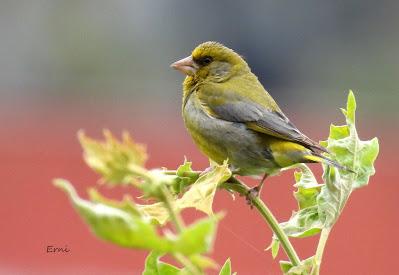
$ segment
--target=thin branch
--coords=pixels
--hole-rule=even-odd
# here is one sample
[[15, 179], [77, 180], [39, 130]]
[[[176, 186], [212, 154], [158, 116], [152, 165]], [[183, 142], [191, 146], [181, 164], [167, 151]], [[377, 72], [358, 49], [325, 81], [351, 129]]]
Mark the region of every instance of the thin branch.
[[[280, 227], [278, 222], [272, 213], [262, 200], [258, 197], [254, 198], [251, 198], [252, 203], [262, 216], [265, 220], [280, 242], [283, 248], [291, 262], [295, 266], [300, 265], [301, 261], [292, 245], [284, 231]], [[250, 187], [249, 187], [234, 177], [231, 177], [227, 182], [223, 183], [220, 187], [224, 189], [231, 190], [235, 191], [241, 195], [246, 196], [250, 190]]]
[[[258, 197], [254, 198], [251, 198], [252, 203], [262, 216], [271, 229], [279, 240], [283, 248], [291, 262], [295, 266], [300, 265], [301, 261], [292, 245], [284, 231], [281, 228], [277, 220], [269, 209], [262, 200]], [[249, 187], [237, 179], [233, 175], [228, 181], [220, 185], [219, 188], [225, 189], [229, 191], [234, 191], [244, 196], [246, 196], [251, 188]], [[165, 170], [164, 173], [170, 175], [175, 175], [177, 171], [173, 170]], [[202, 172], [192, 171], [189, 176], [192, 176], [198, 175]], [[174, 221], [175, 225], [179, 221]], [[173, 221], [175, 217], [171, 217]]]
[[315, 265], [314, 265], [310, 274], [313, 275], [318, 275], [320, 271], [320, 267], [322, 260], [323, 254], [325, 247], [327, 241], [331, 230], [331, 228], [324, 228], [321, 232], [315, 256], [314, 257]]
[[179, 234], [183, 230], [185, 226], [183, 220], [180, 215], [176, 210], [173, 205], [173, 199], [169, 191], [164, 186], [160, 189], [162, 190], [163, 198], [163, 202], [165, 206], [169, 213], [170, 217], [176, 228], [176, 230]]

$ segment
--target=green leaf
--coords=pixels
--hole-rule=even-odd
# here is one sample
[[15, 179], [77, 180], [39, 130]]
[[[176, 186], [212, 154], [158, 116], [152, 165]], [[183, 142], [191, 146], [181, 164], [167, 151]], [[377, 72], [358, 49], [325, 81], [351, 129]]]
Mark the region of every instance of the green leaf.
[[379, 151], [379, 146], [377, 138], [367, 141], [360, 140], [357, 133], [355, 125], [355, 119], [356, 103], [354, 95], [351, 90], [348, 96], [347, 109], [343, 111], [346, 118], [347, 125], [341, 126], [331, 125], [329, 139], [324, 143], [335, 161], [353, 171], [324, 166], [323, 178], [326, 185], [322, 187], [320, 193], [317, 198], [317, 202], [319, 206], [319, 214], [324, 223], [325, 227], [330, 227], [335, 223], [343, 209], [351, 193], [354, 189], [362, 187], [368, 184], [369, 178], [375, 173], [374, 164]]
[[158, 202], [153, 204], [144, 205], [136, 204], [130, 196], [125, 195], [122, 201], [112, 200], [105, 197], [101, 195], [98, 191], [93, 188], [89, 188], [89, 197], [91, 201], [100, 203], [127, 211], [134, 215], [138, 215], [149, 218], [153, 223], [162, 225], [165, 224], [169, 217], [169, 213], [162, 202]]
[[296, 171], [294, 175], [296, 183], [294, 186], [298, 188], [294, 195], [298, 203], [299, 209], [302, 209], [316, 205], [317, 201], [317, 197], [320, 192], [320, 189], [322, 185], [318, 183], [310, 169], [304, 164], [300, 164], [296, 166], [302, 170], [300, 172]]
[[343, 175], [341, 176], [350, 175], [353, 182], [353, 189], [367, 185], [370, 176], [376, 173], [373, 166], [379, 151], [379, 146], [377, 138], [367, 141], [360, 140], [357, 133], [355, 125], [355, 119], [356, 103], [354, 95], [352, 91], [350, 91], [347, 104], [346, 117], [347, 125], [339, 126], [331, 125], [329, 138], [326, 143], [327, 144], [327, 148], [331, 153], [336, 161], [354, 171], [355, 173], [343, 170], [338, 171]]
[[314, 188], [307, 188], [299, 187], [297, 191], [293, 193], [298, 203], [299, 209], [305, 209], [305, 208], [314, 206], [317, 202], [317, 196], [319, 195], [320, 191], [320, 187]]
[[323, 226], [327, 228], [331, 227], [335, 222], [339, 216], [352, 190], [351, 181], [347, 179], [342, 179], [339, 173], [334, 167], [326, 167], [326, 169], [324, 172], [323, 177], [326, 183], [325, 187], [321, 189], [320, 195], [318, 197], [319, 214], [324, 224]]
[[190, 162], [185, 159], [183, 164], [179, 166], [176, 172], [176, 175], [180, 177], [187, 177], [187, 174], [193, 172], [192, 167], [192, 162]]
[[97, 141], [86, 136], [82, 130], [78, 134], [79, 140], [84, 151], [84, 159], [88, 166], [101, 175], [104, 181], [112, 184], [125, 183], [123, 184], [131, 183], [133, 179], [131, 169], [132, 166], [138, 168], [143, 167], [147, 157], [145, 146], [135, 143], [127, 132], [123, 132], [122, 137], [122, 141], [120, 142], [112, 135], [110, 131], [103, 130], [105, 141], [103, 142]]
[[97, 190], [93, 188], [89, 188], [88, 192], [90, 200], [93, 202], [102, 204], [106, 205], [123, 210], [132, 215], [140, 216], [144, 215], [143, 214], [133, 200], [129, 195], [125, 195], [122, 200], [123, 201], [120, 201], [109, 199], [100, 194]]
[[315, 206], [309, 207], [302, 209], [297, 212], [293, 213], [292, 217], [286, 222], [280, 223], [280, 225], [286, 234], [291, 237], [297, 237], [299, 238], [312, 236], [319, 233], [323, 227], [323, 223], [320, 221], [319, 216], [318, 209], [317, 205]]
[[[191, 185], [189, 190], [180, 198], [176, 198], [174, 202], [175, 211], [180, 211], [186, 208], [195, 208], [209, 215], [213, 215], [212, 206], [215, 193], [219, 184], [223, 183], [230, 178], [231, 172], [228, 168], [227, 164], [223, 164], [214, 167], [209, 171], [200, 177]], [[144, 214], [161, 225], [165, 224], [169, 219], [169, 213], [161, 202], [147, 205], [137, 205], [137, 208]], [[192, 171], [190, 167], [192, 166], [186, 162], [178, 169], [178, 173], [180, 174]]]
[[99, 173], [102, 177], [101, 181], [111, 185], [126, 184], [132, 184], [139, 188], [143, 191], [145, 197], [153, 197], [162, 200], [162, 193], [160, 190], [161, 186], [166, 186], [169, 188], [176, 182], [177, 176], [173, 175], [167, 175], [161, 170], [157, 169], [149, 171], [143, 167], [147, 157], [145, 146], [135, 143], [127, 132], [123, 132], [122, 137], [122, 141], [118, 141], [108, 130], [104, 130], [105, 141], [97, 141], [86, 136], [82, 131], [78, 133], [79, 140], [84, 151], [84, 158], [89, 167]]
[[217, 224], [221, 217], [221, 215], [215, 215], [210, 217], [204, 218], [184, 229], [174, 242], [175, 250], [186, 255], [198, 254], [202, 253], [209, 252], [213, 245], [214, 240], [217, 227]]
[[192, 169], [192, 163], [188, 161], [185, 159], [183, 164], [179, 166], [176, 172], [176, 177], [175, 181], [173, 185], [173, 189], [175, 194], [179, 194], [183, 192], [188, 186], [192, 184], [197, 180], [199, 176]]
[[164, 196], [163, 189], [165, 186], [167, 190], [173, 193], [173, 186], [176, 180], [176, 176], [170, 175], [165, 174], [163, 170], [156, 169], [152, 170], [147, 170], [143, 168], [136, 167], [130, 166], [132, 172], [133, 178], [135, 175], [138, 179], [142, 179], [140, 183], [132, 181], [143, 193], [143, 198], [154, 198], [160, 201], [164, 201]]
[[175, 275], [179, 274], [180, 270], [180, 269], [174, 266], [159, 260], [163, 255], [162, 253], [154, 251], [152, 251], [147, 257], [145, 263], [145, 268], [142, 274], [143, 275]]
[[[294, 173], [295, 180], [296, 182], [294, 186], [298, 188], [294, 195], [298, 203], [299, 210], [292, 215], [288, 221], [280, 223], [280, 226], [289, 237], [308, 237], [317, 234], [321, 231], [323, 224], [320, 220], [318, 211], [317, 198], [323, 185], [319, 184], [310, 169], [304, 164], [300, 164], [295, 166], [301, 170]], [[279, 248], [278, 243], [275, 243], [276, 237], [274, 236], [271, 244], [274, 245], [275, 250]], [[272, 248], [272, 254], [274, 258], [273, 253], [273, 245]], [[277, 252], [274, 253], [276, 256]]]
[[176, 203], [177, 207], [180, 209], [192, 207], [209, 215], [213, 214], [212, 206], [215, 193], [219, 184], [223, 183], [231, 177], [231, 171], [229, 170], [227, 162], [222, 165], [213, 166], [212, 170], [200, 176], [198, 179], [182, 197]]
[[[175, 211], [180, 211], [186, 208], [195, 208], [209, 215], [213, 215], [212, 206], [215, 193], [219, 184], [223, 183], [230, 178], [231, 172], [228, 168], [227, 163], [215, 166], [196, 180], [194, 184], [191, 184], [190, 189], [180, 198], [175, 198], [174, 203]], [[90, 193], [92, 193], [93, 199], [99, 202], [105, 203], [118, 208], [134, 208], [128, 210], [139, 211], [141, 215], [146, 216], [155, 222], [161, 225], [165, 224], [169, 219], [169, 213], [162, 202], [157, 202], [153, 204], [144, 205], [136, 204], [128, 197], [124, 198], [123, 206], [118, 202], [108, 200], [103, 197], [100, 198], [101, 195], [92, 190]], [[147, 195], [158, 196], [160, 185], [170, 185], [170, 176], [163, 174], [161, 170], [152, 170], [147, 172], [152, 179], [149, 183], [144, 182], [139, 185]], [[188, 172], [192, 172], [190, 163], [186, 162], [181, 166], [180, 166], [177, 173], [181, 175]]]
[[282, 270], [283, 274], [287, 274], [287, 273], [293, 266], [293, 264], [292, 263], [288, 261], [283, 261], [283, 260], [279, 262], [280, 264], [280, 269]]
[[280, 241], [274, 236], [273, 236], [271, 244], [264, 250], [268, 251], [266, 250], [271, 250], [271, 253], [274, 260], [277, 256], [279, 251], [280, 244]]
[[74, 188], [68, 181], [60, 179], [56, 179], [53, 184], [64, 191], [69, 197], [73, 205], [80, 215], [88, 225], [94, 234], [100, 238], [125, 247], [153, 250], [164, 253], [180, 253], [184, 255], [192, 255], [207, 252], [211, 249], [215, 235], [218, 221], [221, 215], [218, 215], [200, 220], [186, 228], [177, 236], [170, 234], [166, 237], [158, 234], [156, 229], [152, 222], [143, 209], [137, 208], [133, 202], [125, 200], [119, 203], [113, 200], [106, 199], [96, 192], [91, 191], [91, 197], [95, 200], [94, 202], [81, 199], [77, 194]]
[[[294, 195], [298, 203], [298, 211], [293, 213], [290, 219], [286, 222], [280, 223], [280, 226], [289, 237], [305, 237], [312, 236], [319, 233], [324, 229], [328, 229], [332, 227], [339, 217], [351, 193], [357, 188], [367, 185], [370, 177], [375, 171], [373, 166], [379, 151], [378, 138], [367, 141], [360, 140], [357, 133], [355, 125], [355, 119], [356, 103], [354, 95], [351, 91], [348, 96], [347, 108], [342, 110], [346, 120], [347, 125], [339, 126], [331, 125], [328, 140], [320, 143], [331, 153], [327, 156], [348, 169], [338, 169], [332, 166], [323, 165], [323, 176], [324, 184], [318, 184], [314, 176], [310, 170], [306, 165], [295, 165], [302, 170], [295, 173], [295, 178], [297, 190]], [[279, 262], [284, 274], [306, 274], [316, 265], [312, 257], [303, 262], [298, 266], [294, 266], [289, 262]], [[278, 246], [273, 240], [269, 248]]]
[[219, 275], [231, 275], [231, 261], [229, 257], [224, 264], [222, 268], [219, 273]]
[[280, 261], [280, 267], [283, 272], [284, 275], [308, 275], [311, 271], [314, 265], [315, 265], [314, 261], [314, 257], [313, 256], [311, 257], [306, 259], [302, 261], [301, 261], [300, 265], [296, 266], [292, 265], [292, 263], [287, 261]]
[[347, 104], [347, 108], [344, 114], [346, 118], [347, 124], [350, 125], [355, 123], [355, 120], [356, 104], [357, 106], [354, 94], [352, 90], [350, 90], [348, 95]]
[[54, 185], [66, 192], [70, 199], [73, 205], [88, 225], [94, 234], [103, 239], [125, 247], [148, 249], [154, 249], [165, 252], [173, 250], [171, 241], [160, 237], [153, 226], [150, 221], [131, 211], [128, 212], [116, 207], [101, 203], [96, 203], [84, 200], [78, 197], [77, 193], [69, 182], [61, 179], [54, 180]]
[[168, 263], [162, 262], [160, 262], [158, 267], [159, 273], [161, 275], [171, 275], [180, 274], [180, 272], [181, 270], [174, 266]]
[[379, 144], [377, 138], [373, 138], [372, 140], [368, 141], [360, 141], [358, 147], [358, 161], [355, 165], [354, 171], [357, 173], [353, 184], [353, 188], [359, 188], [367, 185], [369, 180], [370, 176], [374, 175], [375, 173], [374, 163], [378, 155], [379, 151]]
[[138, 210], [139, 208], [141, 212], [148, 217], [153, 221], [161, 225], [163, 225], [170, 219], [168, 210], [164, 207], [164, 203], [160, 202], [158, 202], [153, 204], [143, 205], [137, 204]]

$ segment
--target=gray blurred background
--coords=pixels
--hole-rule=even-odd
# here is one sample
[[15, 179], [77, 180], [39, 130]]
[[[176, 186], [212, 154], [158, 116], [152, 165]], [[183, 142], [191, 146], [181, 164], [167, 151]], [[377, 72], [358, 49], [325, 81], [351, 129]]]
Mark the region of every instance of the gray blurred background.
[[396, 107], [399, 96], [399, 27], [399, 2], [363, 1], [309, 1], [305, 2], [267, 1], [49, 1], [0, 1], [0, 81], [1, 103], [9, 106], [22, 104], [26, 108], [35, 108], [34, 104], [55, 102], [60, 103], [88, 101], [95, 105], [97, 101], [112, 102], [111, 107], [125, 102], [147, 104], [152, 101], [162, 102], [164, 109], [176, 109], [180, 104], [180, 84], [182, 77], [168, 67], [171, 62], [188, 54], [198, 43], [209, 40], [219, 41], [234, 49], [245, 57], [264, 85], [285, 109], [295, 108], [315, 113], [327, 106], [341, 106], [348, 89], [354, 89], [363, 108], [377, 109], [376, 115], [397, 114]]

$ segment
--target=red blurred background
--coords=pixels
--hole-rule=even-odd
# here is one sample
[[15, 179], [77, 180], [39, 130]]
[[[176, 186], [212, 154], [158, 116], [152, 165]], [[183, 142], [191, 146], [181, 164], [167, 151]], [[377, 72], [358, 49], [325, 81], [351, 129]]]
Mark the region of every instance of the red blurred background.
[[[164, 166], [173, 169], [183, 162], [184, 156], [193, 161], [195, 169], [205, 169], [209, 161], [198, 152], [185, 130], [180, 114], [182, 76], [168, 67], [170, 63], [189, 54], [194, 45], [207, 40], [218, 40], [241, 53], [287, 115], [306, 134], [316, 140], [327, 138], [329, 123], [342, 124], [343, 118], [338, 108], [345, 105], [348, 88], [354, 89], [359, 108], [357, 114], [359, 135], [363, 140], [378, 136], [380, 143], [380, 155], [376, 162], [376, 175], [371, 178], [369, 186], [356, 191], [351, 197], [327, 244], [321, 274], [394, 274], [399, 223], [397, 194], [399, 190], [394, 175], [399, 153], [397, 142], [399, 119], [397, 104], [399, 100], [399, 56], [398, 1], [363, 1], [319, 3], [264, 1], [260, 3], [240, 1], [93, 1], [44, 0], [40, 1], [1, 1], [0, 6], [0, 162], [1, 181], [0, 190], [0, 214], [2, 218], [0, 238], [0, 274], [140, 274], [143, 269], [146, 252], [121, 248], [97, 239], [79, 217], [64, 194], [51, 185], [52, 179], [58, 177], [69, 179], [84, 198], [87, 188], [95, 185], [99, 178], [83, 162], [76, 134], [79, 129], [84, 129], [88, 135], [100, 138], [103, 127], [117, 135], [126, 128], [138, 142], [147, 144], [150, 157], [148, 168]], [[230, 195], [223, 191], [216, 194], [215, 211], [226, 211], [227, 215], [221, 222], [212, 256], [221, 264], [231, 256], [233, 269], [240, 274], [279, 274], [278, 264], [265, 249], [270, 243], [271, 231], [255, 211], [249, 209], [243, 198], [232, 199]], [[269, 179], [261, 196], [280, 221], [287, 219], [295, 207], [292, 171]], [[315, 252], [317, 238], [293, 240], [302, 259]], [[102, 193], [118, 199], [131, 189], [98, 187]], [[45, 253], [48, 245], [68, 247], [69, 253]], [[201, 214], [192, 210], [184, 211], [185, 218], [190, 221]], [[320, 175], [320, 166], [312, 165], [313, 169]], [[281, 250], [278, 259], [286, 259]], [[252, 179], [244, 179], [251, 184], [256, 184]]]
[[[55, 273], [94, 274], [139, 274], [143, 268], [145, 252], [120, 248], [95, 238], [71, 206], [65, 195], [51, 185], [51, 179], [60, 176], [71, 180], [82, 196], [86, 196], [84, 191], [90, 186], [94, 186], [98, 177], [84, 164], [76, 137], [76, 131], [82, 127], [92, 136], [100, 137], [100, 129], [106, 127], [119, 134], [122, 129], [127, 129], [136, 137], [137, 141], [146, 143], [151, 157], [147, 167], [165, 167], [174, 168], [181, 163], [184, 155], [194, 162], [195, 168], [202, 169], [207, 166], [207, 160], [199, 154], [184, 129], [180, 120], [149, 116], [145, 110], [137, 110], [137, 117], [126, 117], [123, 110], [105, 116], [106, 105], [95, 109], [76, 108], [72, 116], [65, 106], [52, 109], [37, 109], [35, 113], [15, 114], [2, 118], [3, 128], [0, 145], [3, 181], [1, 193], [1, 214], [3, 220], [0, 255], [2, 273], [51, 274]], [[396, 192], [398, 188], [394, 180], [394, 167], [397, 157], [394, 149], [394, 138], [388, 125], [379, 124], [378, 133], [366, 126], [377, 123], [360, 116], [359, 133], [364, 138], [369, 138], [376, 134], [381, 138], [381, 153], [376, 165], [377, 174], [372, 178], [368, 187], [357, 191], [353, 194], [341, 218], [334, 228], [328, 243], [323, 264], [323, 274], [391, 274], [391, 264], [395, 259], [394, 246], [399, 242], [395, 229], [398, 225]], [[227, 192], [221, 191], [216, 196], [215, 209], [228, 212], [219, 227], [215, 247], [212, 255], [219, 263], [223, 263], [227, 257], [231, 257], [234, 270], [242, 274], [280, 274], [277, 262], [272, 260], [270, 252], [264, 252], [271, 239], [271, 231], [255, 211], [249, 209], [243, 198], [238, 197], [234, 201]], [[262, 195], [267, 203], [280, 220], [287, 219], [296, 205], [292, 195], [292, 172], [287, 172], [269, 180]], [[312, 255], [316, 245], [316, 239], [293, 240], [302, 258]], [[319, 132], [327, 133], [326, 126], [322, 131], [314, 128], [329, 124], [314, 123], [313, 119], [304, 117], [297, 125], [305, 125], [316, 138]], [[120, 199], [122, 194], [130, 191], [120, 187], [115, 191], [101, 186], [100, 191]], [[48, 245], [70, 248], [70, 253], [45, 253]], [[189, 210], [183, 214], [191, 221], [198, 213]], [[285, 255], [280, 251], [279, 258], [284, 259]], [[325, 122], [329, 118], [321, 118], [317, 120]], [[318, 165], [313, 165], [316, 170], [320, 172]], [[19, 127], [12, 126], [11, 121]]]

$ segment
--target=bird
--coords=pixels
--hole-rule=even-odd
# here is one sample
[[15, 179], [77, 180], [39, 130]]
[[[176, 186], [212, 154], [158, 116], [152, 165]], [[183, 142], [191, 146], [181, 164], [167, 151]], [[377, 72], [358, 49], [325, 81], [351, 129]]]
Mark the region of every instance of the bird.
[[245, 176], [263, 176], [259, 184], [250, 190], [249, 194], [252, 198], [259, 195], [266, 177], [278, 174], [282, 169], [301, 163], [322, 163], [342, 169], [346, 169], [335, 161], [325, 156], [328, 151], [318, 143], [314, 141], [301, 132], [286, 116], [269, 93], [265, 89], [242, 56], [219, 42], [209, 41], [200, 44], [193, 50], [189, 56], [173, 63], [170, 66], [186, 75], [183, 85], [182, 114], [185, 126], [199, 149], [214, 162], [220, 164], [227, 160], [230, 168], [234, 174]]

